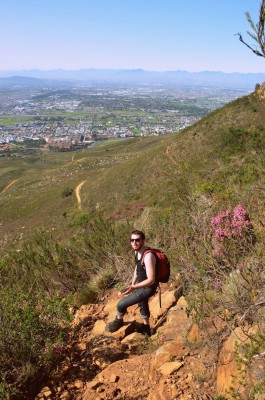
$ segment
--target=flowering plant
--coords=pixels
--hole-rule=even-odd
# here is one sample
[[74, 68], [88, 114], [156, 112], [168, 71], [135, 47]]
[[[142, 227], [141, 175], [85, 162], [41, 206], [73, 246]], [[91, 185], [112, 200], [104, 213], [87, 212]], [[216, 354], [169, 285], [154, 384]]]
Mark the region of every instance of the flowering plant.
[[221, 242], [228, 238], [242, 237], [246, 233], [250, 231], [253, 227], [248, 213], [244, 206], [239, 204], [232, 210], [228, 209], [228, 210], [215, 216], [211, 220], [211, 224], [214, 231], [214, 235], [217, 240]]

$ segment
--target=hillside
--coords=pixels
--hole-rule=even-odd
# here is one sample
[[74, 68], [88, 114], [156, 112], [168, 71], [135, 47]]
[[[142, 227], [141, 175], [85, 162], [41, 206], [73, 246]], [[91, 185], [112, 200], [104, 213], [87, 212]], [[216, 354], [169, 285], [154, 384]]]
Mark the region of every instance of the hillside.
[[[249, 204], [255, 192], [257, 178], [262, 188], [262, 151], [264, 118], [264, 103], [255, 93], [237, 100], [210, 115], [191, 127], [179, 133], [158, 137], [107, 142], [100, 146], [77, 153], [57, 153], [37, 152], [0, 159], [1, 173], [1, 191], [14, 180], [18, 179], [14, 185], [0, 196], [1, 207], [0, 216], [2, 222], [1, 231], [2, 237], [20, 230], [22, 225], [31, 232], [36, 226], [47, 225], [60, 230], [70, 222], [61, 216], [66, 215], [70, 220], [80, 214], [74, 195], [64, 197], [63, 191], [68, 188], [74, 190], [81, 181], [87, 181], [82, 188], [82, 213], [89, 213], [99, 209], [108, 216], [114, 215], [118, 220], [120, 215], [124, 218], [131, 218], [153, 207], [157, 210], [168, 208], [178, 208], [187, 197], [199, 192], [206, 195], [210, 194], [217, 202], [225, 200], [225, 205], [231, 202], [242, 201]], [[135, 206], [136, 210], [128, 210]], [[159, 187], [159, 191], [153, 189]], [[8, 221], [8, 229], [5, 228]]]
[[[188, 129], [171, 135], [108, 142], [78, 153], [57, 153], [41, 152], [19, 153], [0, 159], [1, 176], [0, 211], [2, 247], [1, 278], [1, 302], [3, 326], [0, 330], [0, 351], [2, 364], [0, 393], [11, 393], [14, 388], [19, 388], [21, 400], [24, 386], [37, 375], [43, 377], [57, 364], [53, 346], [69, 337], [67, 318], [68, 305], [75, 307], [108, 299], [110, 289], [122, 287], [131, 274], [132, 258], [128, 242], [128, 236], [133, 226], [146, 232], [149, 245], [163, 248], [170, 257], [173, 277], [177, 274], [183, 289], [188, 317], [203, 331], [203, 355], [212, 335], [207, 336], [207, 324], [212, 316], [226, 326], [216, 332], [216, 358], [220, 359], [222, 345], [238, 327], [250, 338], [248, 348], [241, 349], [238, 358], [243, 357], [246, 367], [251, 366], [255, 356], [263, 369], [264, 353], [264, 286], [265, 282], [264, 261], [264, 233], [265, 215], [264, 192], [265, 99], [263, 86], [250, 95], [239, 99], [212, 113]], [[252, 385], [246, 373], [242, 385], [226, 396], [204, 398], [255, 398], [263, 383], [257, 378]], [[217, 376], [212, 374], [209, 396], [220, 395], [215, 391]], [[11, 333], [18, 339], [15, 344], [6, 340]], [[105, 313], [99, 319], [107, 319]], [[256, 385], [256, 392], [250, 390]]]

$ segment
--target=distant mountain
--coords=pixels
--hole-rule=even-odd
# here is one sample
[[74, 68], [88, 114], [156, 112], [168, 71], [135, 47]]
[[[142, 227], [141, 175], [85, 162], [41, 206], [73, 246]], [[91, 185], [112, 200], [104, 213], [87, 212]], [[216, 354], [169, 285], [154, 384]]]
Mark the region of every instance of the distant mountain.
[[[1, 77], [0, 78], [0, 87], [15, 87], [19, 88], [36, 87], [48, 87], [52, 86], [56, 83], [57, 86], [61, 86], [66, 82], [59, 80], [59, 81], [43, 78], [42, 79], [29, 76], [23, 76], [15, 75], [17, 76]], [[69, 82], [67, 82], [67, 85], [69, 85]]]
[[[47, 79], [52, 80], [103, 82], [137, 83], [141, 84], [148, 83], [163, 83], [189, 85], [227, 85], [235, 87], [239, 86], [252, 87], [257, 83], [263, 83], [265, 80], [265, 73], [226, 73], [218, 71], [212, 71], [190, 72], [181, 70], [160, 72], [156, 71], [146, 71], [141, 69], [123, 70], [97, 69], [64, 70], [62, 69], [45, 71], [33, 69], [34, 70], [0, 71], [0, 77], [13, 77], [12, 79], [23, 76], [25, 78]], [[24, 85], [31, 82], [25, 80]], [[31, 81], [37, 84], [41, 82]]]

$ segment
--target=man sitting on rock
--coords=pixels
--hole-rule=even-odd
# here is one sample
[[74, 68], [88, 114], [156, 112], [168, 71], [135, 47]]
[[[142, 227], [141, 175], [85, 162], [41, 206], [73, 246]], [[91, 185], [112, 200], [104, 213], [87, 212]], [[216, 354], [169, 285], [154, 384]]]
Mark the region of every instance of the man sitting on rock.
[[133, 305], [138, 304], [143, 323], [137, 331], [151, 336], [150, 322], [149, 321], [150, 313], [148, 303], [149, 298], [155, 294], [158, 284], [155, 279], [156, 274], [155, 271], [156, 260], [155, 255], [151, 253], [147, 253], [144, 258], [144, 264], [142, 259], [144, 253], [147, 248], [145, 245], [145, 235], [142, 231], [134, 230], [131, 234], [130, 242], [135, 254], [135, 262], [136, 264], [131, 284], [122, 295], [127, 296], [120, 300], [117, 306], [117, 315], [114, 321], [107, 325], [106, 330], [109, 332], [115, 332], [123, 326], [123, 319], [128, 307]]

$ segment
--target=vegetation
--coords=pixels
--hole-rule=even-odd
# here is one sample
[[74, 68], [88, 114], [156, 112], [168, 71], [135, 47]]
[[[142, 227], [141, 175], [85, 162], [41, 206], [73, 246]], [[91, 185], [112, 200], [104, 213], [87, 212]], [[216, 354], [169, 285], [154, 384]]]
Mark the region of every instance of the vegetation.
[[246, 42], [244, 40], [241, 34], [237, 34], [239, 35], [239, 40], [251, 50], [256, 55], [261, 57], [265, 57], [265, 34], [264, 30], [265, 16], [265, 0], [262, 0], [260, 4], [258, 22], [254, 23], [251, 17], [249, 12], [246, 12], [246, 17], [249, 23], [251, 29], [252, 30], [247, 32], [250, 37], [255, 41], [255, 45], [250, 45]]
[[[249, 96], [237, 100], [209, 115], [191, 127], [176, 134], [156, 138], [152, 137], [105, 143], [94, 148], [73, 154], [38, 153], [33, 166], [29, 155], [0, 160], [2, 188], [12, 182], [14, 169], [19, 179], [7, 190], [0, 194], [0, 208], [2, 248], [0, 298], [1, 317], [0, 332], [1, 374], [0, 393], [3, 399], [24, 397], [23, 391], [34, 375], [45, 376], [63, 353], [67, 336], [69, 316], [67, 310], [73, 305], [97, 301], [98, 296], [117, 283], [124, 285], [131, 274], [132, 262], [128, 236], [133, 227], [145, 230], [150, 246], [160, 247], [169, 255], [174, 273], [178, 272], [181, 276], [191, 313], [198, 323], [203, 324], [209, 313], [226, 320], [229, 327], [255, 325], [257, 329], [245, 351], [249, 363], [264, 350], [264, 286], [265, 282], [264, 261], [264, 198], [265, 176], [264, 132], [265, 120], [264, 105], [257, 91]], [[84, 181], [81, 191], [81, 204], [77, 202], [72, 190]]]

